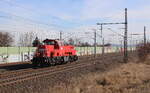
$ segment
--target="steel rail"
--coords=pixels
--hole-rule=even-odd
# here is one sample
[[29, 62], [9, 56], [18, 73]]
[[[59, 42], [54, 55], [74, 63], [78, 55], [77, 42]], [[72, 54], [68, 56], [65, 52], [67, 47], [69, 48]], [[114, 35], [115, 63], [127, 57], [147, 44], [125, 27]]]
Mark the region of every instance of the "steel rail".
[[[43, 69], [45, 68], [42, 68], [39, 70], [34, 71], [36, 72], [29, 73], [29, 72], [22, 75], [23, 74], [19, 74], [21, 75], [19, 76], [14, 77], [15, 75], [12, 77], [3, 79], [0, 80], [0, 87], [5, 86], [11, 85], [17, 83], [22, 82], [24, 81], [33, 79], [38, 78], [45, 76], [47, 76], [61, 72], [67, 71], [69, 70], [73, 70], [79, 68], [89, 66], [94, 64], [92, 63], [81, 62], [81, 63], [79, 62], [78, 64], [74, 65], [65, 65], [63, 68], [63, 65], [60, 65], [60, 68], [56, 67], [52, 69], [47, 68]], [[94, 59], [90, 58], [92, 59], [88, 60], [89, 61], [94, 61]], [[111, 57], [111, 58], [115, 58], [119, 56], [113, 56], [115, 57]], [[84, 60], [79, 60], [82, 61]], [[19, 72], [21, 73], [23, 72]]]
[[[3, 78], [9, 78], [9, 77], [12, 77], [17, 75], [26, 74], [26, 73], [34, 73], [34, 72], [42, 71], [42, 70], [53, 69], [64, 66], [64, 65], [57, 65], [57, 66], [53, 66], [53, 67], [45, 67], [45, 68], [32, 69], [31, 67], [30, 69], [18, 70], [16, 71], [5, 72], [5, 73], [0, 74], [0, 80], [2, 80]], [[79, 63], [80, 61], [83, 61], [87, 59], [81, 59], [81, 60], [79, 60]], [[70, 64], [65, 64], [65, 65], [70, 65]], [[77, 61], [78, 62], [78, 61]], [[74, 62], [73, 62], [74, 63]]]
[[76, 69], [81, 67], [85, 67], [91, 65], [92, 65], [92, 63], [86, 64], [88, 63], [82, 63], [80, 64], [76, 64], [76, 66], [72, 65], [70, 66], [66, 66], [62, 68], [54, 69], [52, 70], [50, 69], [46, 71], [39, 72], [28, 74], [27, 74], [20, 76], [10, 78], [6, 79], [0, 81], [0, 86], [7, 86], [15, 83], [24, 81], [33, 79], [41, 77], [43, 77], [57, 73], [66, 71]]

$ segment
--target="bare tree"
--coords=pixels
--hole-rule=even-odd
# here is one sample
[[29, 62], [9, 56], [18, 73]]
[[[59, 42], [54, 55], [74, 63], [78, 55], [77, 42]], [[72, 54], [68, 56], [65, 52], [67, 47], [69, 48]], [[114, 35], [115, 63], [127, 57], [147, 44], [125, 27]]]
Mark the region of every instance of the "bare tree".
[[64, 41], [64, 44], [68, 45], [81, 46], [91, 46], [88, 42], [84, 42], [79, 38], [69, 38], [68, 40]]
[[80, 46], [82, 47], [86, 47], [91, 46], [88, 42], [80, 42]]
[[0, 47], [2, 47], [11, 46], [11, 45], [13, 41], [13, 39], [11, 35], [7, 32], [0, 32]]
[[20, 36], [20, 40], [19, 45], [21, 46], [25, 46], [23, 47], [27, 46], [30, 46], [31, 48], [32, 44], [32, 43], [36, 36], [33, 32], [27, 32], [25, 33]]

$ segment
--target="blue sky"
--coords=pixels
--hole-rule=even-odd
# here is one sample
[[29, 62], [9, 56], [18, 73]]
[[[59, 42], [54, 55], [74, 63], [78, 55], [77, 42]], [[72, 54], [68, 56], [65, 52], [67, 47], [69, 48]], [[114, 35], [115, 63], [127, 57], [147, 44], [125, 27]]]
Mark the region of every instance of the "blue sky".
[[[145, 8], [145, 7], [150, 5], [150, 1], [148, 0], [41, 0], [0, 0], [0, 5], [1, 3], [0, 10], [7, 12], [12, 13], [19, 16], [36, 20], [50, 24], [56, 24], [63, 27], [74, 27], [82, 25], [86, 25], [93, 24], [99, 21], [112, 20], [111, 17], [111, 16], [116, 14], [120, 15], [126, 7], [130, 10], [133, 11], [138, 11], [138, 9], [140, 9]], [[144, 20], [142, 18], [138, 20]], [[123, 15], [119, 17], [122, 17], [123, 19]], [[109, 17], [110, 15], [110, 19]], [[108, 16], [108, 20], [107, 18]]]
[[[0, 27], [7, 28], [10, 26], [16, 25], [14, 29], [19, 29], [17, 25], [22, 26], [22, 28], [28, 27], [29, 26], [24, 26], [24, 24], [33, 24], [34, 27], [35, 26], [39, 25], [38, 23], [40, 23], [48, 24], [49, 27], [50, 25], [53, 29], [66, 30], [73, 31], [77, 29], [82, 31], [82, 28], [84, 28], [83, 30], [87, 27], [94, 25], [98, 22], [120, 22], [124, 21], [124, 8], [128, 8], [129, 31], [130, 33], [134, 33], [139, 32], [137, 33], [142, 33], [144, 24], [148, 28], [150, 28], [150, 11], [149, 13], [150, 7], [150, 0], [0, 0], [0, 16], [7, 16], [8, 18], [0, 17]], [[38, 21], [35, 25], [33, 21], [29, 21], [21, 18], [15, 17], [16, 16], [22, 17], [24, 18], [33, 20], [37, 22]], [[43, 27], [44, 28], [46, 26], [40, 26], [41, 28]], [[12, 20], [7, 19], [11, 17]], [[6, 26], [5, 24], [10, 24]]]

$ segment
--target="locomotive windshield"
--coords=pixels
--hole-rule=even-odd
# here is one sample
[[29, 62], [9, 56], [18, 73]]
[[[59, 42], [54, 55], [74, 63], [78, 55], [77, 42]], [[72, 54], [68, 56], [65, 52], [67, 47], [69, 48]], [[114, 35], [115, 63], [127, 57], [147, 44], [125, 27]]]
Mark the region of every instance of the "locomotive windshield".
[[48, 41], [44, 42], [44, 45], [55, 45], [55, 42], [53, 41]]

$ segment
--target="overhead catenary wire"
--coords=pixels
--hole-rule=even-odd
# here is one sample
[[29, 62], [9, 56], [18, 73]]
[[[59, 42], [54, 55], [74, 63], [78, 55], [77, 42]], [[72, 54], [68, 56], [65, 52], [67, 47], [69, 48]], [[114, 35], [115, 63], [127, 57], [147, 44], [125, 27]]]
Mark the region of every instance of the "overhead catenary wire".
[[5, 14], [10, 16], [0, 16], [0, 17], [4, 18], [13, 19], [18, 19], [14, 21], [20, 20], [27, 21], [37, 24], [39, 24], [48, 26], [61, 27], [62, 29], [62, 26], [58, 26], [60, 25], [46, 23], [39, 21], [27, 18], [13, 14], [7, 12], [1, 11], [0, 12]]
[[[41, 13], [36, 10], [34, 10], [30, 8], [28, 8], [19, 4], [18, 3], [5, 0], [1, 0], [1, 2], [3, 2], [13, 6], [14, 7], [22, 8], [23, 9], [31, 12], [37, 14], [41, 16], [43, 16]], [[99, 19], [104, 20], [108, 19], [106, 20], [114, 18], [115, 16], [119, 16], [117, 15], [121, 13], [117, 12], [117, 14], [110, 15], [105, 17], [100, 17]], [[78, 23], [74, 22], [70, 22], [73, 24], [77, 24], [81, 26], [85, 26], [85, 24]], [[56, 19], [63, 20], [64, 22], [64, 20], [58, 17], [50, 15], [52, 16], [49, 17]], [[89, 23], [88, 25], [90, 25]], [[59, 27], [60, 27], [60, 26], [59, 25]]]
[[[22, 19], [26, 21], [30, 21], [30, 22], [36, 23], [36, 24], [42, 24], [43, 25], [51, 26], [52, 24], [47, 24], [47, 23], [39, 22], [39, 21], [35, 21], [36, 20], [28, 19], [28, 18], [20, 17], [20, 16], [17, 16], [15, 15], [15, 16], [13, 15], [13, 17], [17, 18]], [[24, 9], [26, 9], [26, 8], [19, 5], [14, 5]], [[10, 16], [10, 17], [8, 17], [8, 18], [13, 18]], [[120, 23], [116, 23], [116, 24], [120, 24]], [[5, 0], [3, 0], [4, 2]], [[30, 11], [30, 9], [29, 10]], [[28, 9], [27, 9], [28, 10]], [[32, 10], [31, 11], [32, 11]], [[7, 17], [6, 17], [7, 18]]]
[[[27, 11], [30, 11], [32, 13], [37, 14], [41, 16], [43, 16], [41, 13], [36, 10], [23, 6], [17, 3], [5, 0], [0, 0], [0, 2], [3, 2], [13, 6], [14, 7], [21, 8]], [[51, 15], [50, 17], [58, 19], [61, 19], [55, 16], [53, 16]]]
[[108, 28], [109, 30], [110, 31], [122, 37], [123, 37], [125, 36], [115, 31], [110, 28]]

